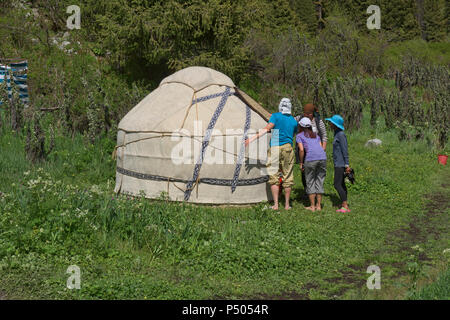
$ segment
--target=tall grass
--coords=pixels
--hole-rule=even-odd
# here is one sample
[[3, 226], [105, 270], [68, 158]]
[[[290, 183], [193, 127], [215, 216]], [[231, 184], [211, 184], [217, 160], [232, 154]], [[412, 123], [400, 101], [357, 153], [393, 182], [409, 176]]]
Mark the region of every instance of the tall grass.
[[[400, 227], [416, 214], [423, 203], [421, 196], [436, 176], [449, 170], [436, 164], [435, 151], [424, 141], [399, 142], [394, 131], [386, 131], [382, 121], [377, 121], [377, 129], [368, 128], [349, 133], [350, 163], [357, 173], [355, 185], [349, 185], [349, 199], [352, 215], [337, 215], [333, 206], [338, 200], [332, 184], [332, 161], [328, 161], [328, 172], [325, 184], [324, 209], [323, 213], [312, 213], [303, 209], [303, 191], [296, 166], [292, 211], [272, 212], [263, 204], [245, 208], [227, 208], [184, 204], [113, 194], [115, 166], [110, 156], [113, 146], [111, 141], [100, 139], [93, 145], [85, 138], [76, 134], [73, 139], [57, 137], [54, 150], [46, 162], [30, 165], [24, 155], [23, 138], [4, 128], [0, 140], [1, 186], [0, 209], [0, 283], [10, 297], [59, 298], [179, 298], [246, 297], [263, 293], [277, 294], [286, 291], [301, 291], [310, 284], [318, 288], [309, 295], [314, 298], [329, 297], [342, 288], [326, 279], [339, 276], [348, 264], [357, 265], [364, 276], [367, 258], [381, 264], [386, 257], [373, 255], [383, 245], [386, 234]], [[74, 263], [82, 269], [82, 290], [74, 291], [65, 290], [65, 269]], [[370, 149], [363, 147], [366, 140], [375, 136], [383, 140], [383, 147]], [[406, 253], [396, 258], [400, 264], [407, 261]], [[28, 288], [21, 283], [30, 277], [34, 279]], [[369, 121], [366, 115], [363, 124]]]

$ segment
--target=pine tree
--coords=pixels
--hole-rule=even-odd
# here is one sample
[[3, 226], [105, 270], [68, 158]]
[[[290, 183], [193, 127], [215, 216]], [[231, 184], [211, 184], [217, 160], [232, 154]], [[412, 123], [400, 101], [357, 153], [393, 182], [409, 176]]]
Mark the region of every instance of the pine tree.
[[420, 33], [420, 29], [418, 21], [416, 17], [417, 10], [416, 8], [416, 0], [399, 0], [395, 1], [387, 0], [380, 0], [381, 18], [381, 29], [390, 31], [396, 35], [397, 40], [406, 40], [416, 38]]
[[270, 2], [270, 10], [269, 14], [273, 25], [276, 26], [276, 29], [282, 29], [284, 30], [293, 27], [295, 28], [297, 25], [297, 16], [295, 12], [292, 8], [289, 0], [281, 0], [277, 1]]
[[446, 23], [446, 29], [445, 29], [447, 34], [449, 33], [450, 29], [450, 3], [448, 0], [446, 3], [445, 15]]
[[317, 0], [313, 3], [315, 4], [316, 12], [318, 23], [318, 29], [320, 30], [324, 28], [325, 26], [325, 9], [326, 1], [322, 0]]
[[424, 15], [424, 0], [416, 0], [416, 15], [418, 23], [420, 28], [421, 34], [421, 38], [424, 40], [426, 40], [425, 26]]
[[349, 1], [335, 0], [324, 0], [325, 6], [328, 11], [334, 7], [336, 7], [344, 11], [361, 30], [367, 30], [366, 23], [369, 16], [366, 9], [371, 5], [379, 5], [381, 12], [381, 29], [390, 32], [395, 36], [396, 40], [405, 40], [415, 38], [420, 34], [419, 17], [418, 7], [421, 7], [416, 2], [425, 1], [423, 0], [353, 0]]
[[345, 3], [346, 11], [356, 24], [358, 26], [361, 28], [366, 28], [366, 23], [367, 19], [369, 16], [367, 13], [367, 8], [371, 5], [379, 5], [379, 1], [369, 0], [355, 0], [353, 1], [346, 1]]
[[425, 36], [427, 41], [438, 41], [443, 40], [446, 34], [447, 23], [446, 22], [446, 4], [444, 0], [424, 0], [424, 14], [425, 32]]
[[307, 27], [307, 31], [314, 34], [317, 29], [317, 23], [318, 23], [315, 9], [314, 0], [291, 0], [290, 3], [291, 7], [294, 11], [298, 17], [301, 22]]

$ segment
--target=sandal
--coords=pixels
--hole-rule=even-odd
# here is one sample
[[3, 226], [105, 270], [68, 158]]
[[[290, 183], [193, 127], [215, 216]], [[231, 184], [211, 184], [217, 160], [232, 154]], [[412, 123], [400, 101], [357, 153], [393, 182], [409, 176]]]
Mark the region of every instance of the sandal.
[[351, 210], [349, 209], [347, 209], [343, 207], [340, 209], [336, 210], [336, 212], [345, 213], [351, 212]]

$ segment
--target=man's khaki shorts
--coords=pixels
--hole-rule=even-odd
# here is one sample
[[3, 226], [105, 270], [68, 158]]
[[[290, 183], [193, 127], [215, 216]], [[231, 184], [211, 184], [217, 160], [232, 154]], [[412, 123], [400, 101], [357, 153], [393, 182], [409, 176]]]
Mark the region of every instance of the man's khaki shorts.
[[281, 146], [273, 146], [269, 149], [268, 154], [267, 171], [269, 175], [269, 181], [268, 181], [270, 185], [279, 185], [279, 172], [283, 173], [282, 174], [283, 187], [287, 188], [292, 187], [294, 183], [293, 174], [293, 168], [295, 161], [294, 149], [291, 144], [285, 144]]

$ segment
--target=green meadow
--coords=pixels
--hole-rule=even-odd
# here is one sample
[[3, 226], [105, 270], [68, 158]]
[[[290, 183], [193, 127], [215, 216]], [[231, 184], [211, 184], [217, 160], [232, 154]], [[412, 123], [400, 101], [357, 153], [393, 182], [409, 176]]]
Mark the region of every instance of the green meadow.
[[[54, 150], [47, 161], [32, 165], [26, 158], [24, 150], [25, 138], [3, 125], [0, 140], [0, 296], [9, 299], [344, 299], [449, 299], [448, 264], [450, 258], [449, 217], [449, 167], [437, 164], [437, 153], [425, 140], [399, 142], [396, 133], [385, 129], [384, 122], [379, 120], [376, 130], [361, 130], [347, 133], [349, 141], [350, 163], [356, 173], [356, 184], [348, 184], [351, 213], [335, 213], [339, 200], [332, 184], [333, 175], [330, 143], [327, 151], [329, 159], [322, 213], [307, 211], [299, 170], [296, 165], [292, 210], [273, 212], [267, 204], [239, 207], [219, 207], [168, 202], [162, 194], [160, 201], [114, 194], [115, 162], [111, 156], [115, 143], [105, 137], [92, 145], [82, 135], [75, 135], [72, 139], [57, 135]], [[368, 265], [378, 265], [381, 270], [381, 290], [369, 290], [366, 285]], [[81, 272], [81, 289], [67, 289], [67, 267], [77, 265]], [[378, 137], [384, 142], [379, 148], [364, 148], [366, 140]]]

